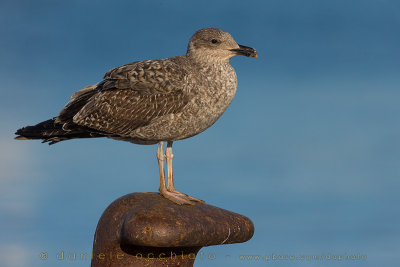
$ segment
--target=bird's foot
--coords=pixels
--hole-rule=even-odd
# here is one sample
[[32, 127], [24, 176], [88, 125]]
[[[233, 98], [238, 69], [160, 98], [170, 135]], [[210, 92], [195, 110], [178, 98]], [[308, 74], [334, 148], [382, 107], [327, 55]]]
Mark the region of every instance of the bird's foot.
[[190, 196], [180, 192], [176, 190], [172, 190], [170, 191], [166, 189], [164, 190], [160, 190], [160, 194], [167, 199], [177, 204], [182, 205], [194, 205], [196, 201], [197, 202], [203, 203], [204, 201]]
[[189, 199], [190, 200], [196, 202], [203, 203], [206, 201], [202, 200], [201, 200], [191, 196], [178, 191], [175, 189], [171, 190], [170, 191], [170, 192], [174, 192], [174, 193], [184, 196], [184, 197]]

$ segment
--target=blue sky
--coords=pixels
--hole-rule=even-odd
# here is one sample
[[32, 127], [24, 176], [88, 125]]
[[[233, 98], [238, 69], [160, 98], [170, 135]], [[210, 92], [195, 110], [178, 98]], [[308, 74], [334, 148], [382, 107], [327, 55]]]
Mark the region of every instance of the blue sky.
[[[111, 68], [134, 61], [155, 58], [162, 58], [185, 53], [187, 42], [194, 31], [206, 27], [218, 27], [231, 33], [238, 43], [256, 48], [259, 53], [259, 59], [236, 57], [231, 62], [237, 72], [239, 83], [237, 95], [228, 110], [214, 126], [196, 137], [174, 143], [174, 169], [177, 189], [206, 200], [210, 204], [246, 215], [252, 219], [256, 228], [255, 236], [247, 243], [201, 249], [206, 258], [196, 260], [195, 266], [355, 266], [393, 266], [400, 261], [400, 211], [398, 207], [400, 200], [400, 115], [400, 52], [400, 5], [398, 1], [319, 1], [315, 0], [259, 1], [54, 1], [1, 0], [0, 5], [0, 171], [0, 257], [5, 266], [89, 266], [89, 261], [59, 261], [55, 260], [57, 252], [90, 254], [96, 225], [101, 213], [114, 199], [131, 192], [156, 191], [158, 187], [158, 173], [154, 146], [141, 146], [105, 139], [67, 141], [50, 147], [37, 141], [16, 141], [12, 139], [16, 128], [42, 121], [56, 115], [74, 91], [101, 80], [103, 74]], [[366, 254], [367, 261], [312, 261], [302, 260], [266, 262], [265, 257], [272, 254], [284, 255], [341, 254]], [[265, 260], [239, 260], [242, 254], [259, 255]], [[49, 259], [41, 261], [38, 254], [43, 251], [49, 253]], [[206, 260], [209, 254], [217, 256], [215, 260]]]

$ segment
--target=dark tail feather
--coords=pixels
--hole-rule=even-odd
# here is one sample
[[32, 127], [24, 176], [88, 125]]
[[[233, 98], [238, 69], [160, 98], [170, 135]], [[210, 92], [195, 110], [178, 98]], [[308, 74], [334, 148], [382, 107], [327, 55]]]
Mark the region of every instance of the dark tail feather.
[[43, 143], [47, 142], [51, 145], [61, 141], [76, 138], [81, 138], [102, 137], [105, 135], [98, 133], [89, 130], [85, 128], [73, 125], [72, 127], [67, 128], [65, 124], [57, 123], [55, 122], [55, 118], [48, 120], [44, 121], [34, 126], [27, 126], [17, 130], [15, 134], [19, 136], [15, 137], [16, 140], [41, 139]]
[[58, 135], [63, 132], [61, 124], [56, 124], [54, 123], [54, 119], [49, 119], [51, 120], [44, 121], [34, 126], [27, 126], [17, 130], [15, 134], [18, 135], [15, 139], [19, 140], [34, 139], [42, 139], [45, 141], [50, 138]]

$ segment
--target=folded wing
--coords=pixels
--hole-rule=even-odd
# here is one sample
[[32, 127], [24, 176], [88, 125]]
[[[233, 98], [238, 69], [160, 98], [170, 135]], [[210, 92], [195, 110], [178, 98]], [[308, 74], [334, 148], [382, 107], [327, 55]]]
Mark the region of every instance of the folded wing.
[[[73, 123], [113, 135], [125, 136], [129, 136], [131, 132], [140, 127], [150, 124], [152, 120], [166, 115], [179, 113], [186, 106], [190, 99], [185, 85], [186, 73], [180, 66], [171, 61], [150, 60], [128, 64], [112, 70], [105, 74], [104, 81], [97, 85], [96, 89], [91, 88], [83, 89], [81, 93], [78, 92], [73, 101], [69, 103], [59, 116], [62, 121], [66, 114], [73, 114]], [[80, 102], [86, 102], [82, 107]], [[97, 91], [93, 95], [93, 90]], [[75, 110], [79, 107], [79, 111]]]

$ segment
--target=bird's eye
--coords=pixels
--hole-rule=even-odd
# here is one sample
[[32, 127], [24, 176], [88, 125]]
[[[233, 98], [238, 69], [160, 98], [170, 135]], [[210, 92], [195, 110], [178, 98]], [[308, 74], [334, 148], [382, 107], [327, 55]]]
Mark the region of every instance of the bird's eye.
[[213, 39], [210, 41], [214, 44], [218, 43], [219, 41], [217, 39]]

